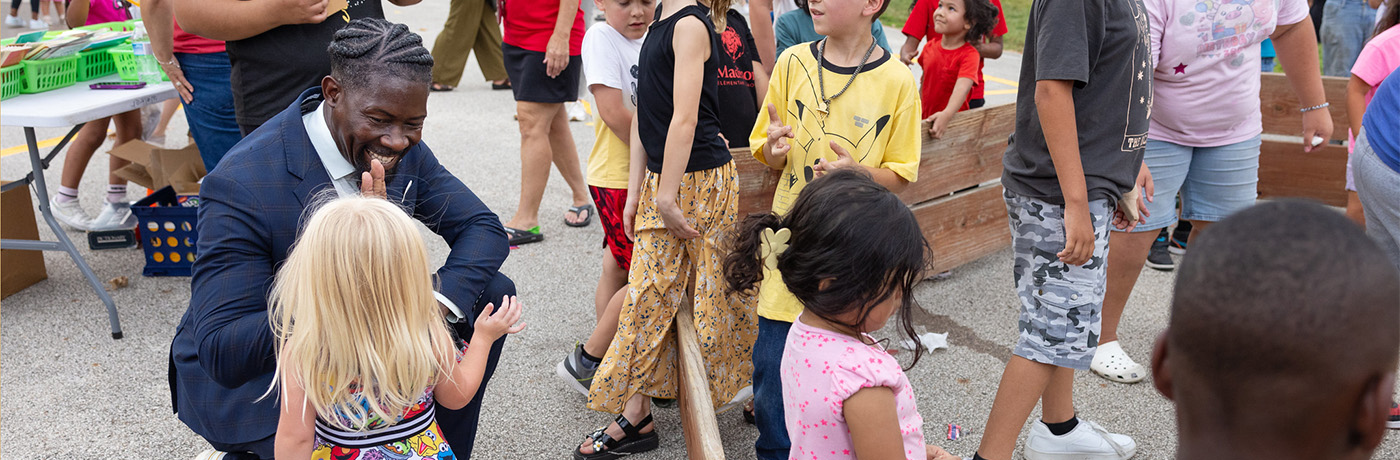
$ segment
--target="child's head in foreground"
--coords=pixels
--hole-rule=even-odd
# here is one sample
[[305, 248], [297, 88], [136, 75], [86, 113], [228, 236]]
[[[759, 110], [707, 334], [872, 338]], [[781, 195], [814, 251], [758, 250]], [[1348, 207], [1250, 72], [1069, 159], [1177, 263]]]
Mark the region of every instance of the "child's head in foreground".
[[[394, 420], [421, 397], [456, 351], [436, 300], [424, 242], [413, 220], [402, 210], [386, 200], [354, 196], [329, 201], [314, 212], [276, 278], [272, 293], [272, 324], [279, 341], [278, 381], [284, 384], [295, 381], [305, 389], [307, 401], [318, 415], [338, 425], [343, 416], [355, 425], [337, 428], [353, 430], [375, 415], [384, 420]], [[355, 390], [364, 396], [362, 400], [352, 395]]]
[[657, 4], [656, 0], [593, 0], [597, 9], [602, 12], [607, 24], [628, 39], [635, 40], [643, 38], [654, 17]]
[[770, 231], [768, 251], [786, 245], [777, 255], [774, 263], [788, 289], [804, 306], [805, 313], [864, 334], [880, 329], [892, 315], [899, 314], [905, 334], [914, 339], [910, 318], [913, 303], [912, 288], [921, 280], [927, 261], [927, 243], [911, 211], [899, 198], [874, 181], [863, 171], [840, 169], [814, 180], [803, 189], [789, 213], [782, 217], [769, 213], [751, 215], [740, 224], [732, 253], [726, 260], [726, 279], [734, 291], [750, 291], [761, 278], [765, 261], [764, 234]]
[[856, 34], [861, 33], [869, 35], [871, 25], [887, 8], [891, 0], [807, 0], [805, 10], [812, 16], [814, 32], [824, 36]]
[[1287, 200], [1259, 204], [1209, 227], [1198, 241], [1194, 239], [1177, 275], [1168, 329], [1160, 336], [1152, 359], [1154, 382], [1161, 393], [1176, 403], [1179, 437], [1178, 458], [1241, 457], [1369, 458], [1382, 439], [1391, 402], [1400, 340], [1400, 275], [1361, 229], [1338, 212], [1309, 202]]

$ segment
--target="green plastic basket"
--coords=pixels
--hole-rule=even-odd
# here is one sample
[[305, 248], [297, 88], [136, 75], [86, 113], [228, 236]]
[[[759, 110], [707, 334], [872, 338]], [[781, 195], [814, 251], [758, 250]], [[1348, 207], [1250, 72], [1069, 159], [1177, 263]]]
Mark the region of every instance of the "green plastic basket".
[[112, 31], [121, 32], [134, 30], [134, 21], [119, 21], [117, 22], [112, 22], [95, 24], [77, 27], [73, 28], [73, 30], [99, 31]]
[[[139, 71], [134, 54], [133, 49], [130, 45], [121, 45], [116, 47], [110, 48], [106, 51], [112, 56], [117, 73], [123, 81], [135, 81], [139, 80]], [[169, 81], [169, 77], [162, 72], [162, 81]]]
[[24, 85], [24, 65], [17, 64], [8, 67], [0, 68], [0, 100], [8, 99], [19, 94]]
[[78, 53], [79, 60], [77, 81], [86, 81], [116, 73], [116, 65], [111, 54], [105, 49], [100, 49], [85, 51]]
[[34, 61], [21, 61], [24, 68], [25, 83], [20, 92], [24, 94], [33, 94], [70, 86], [76, 83], [79, 65], [79, 56], [73, 55], [68, 57]]

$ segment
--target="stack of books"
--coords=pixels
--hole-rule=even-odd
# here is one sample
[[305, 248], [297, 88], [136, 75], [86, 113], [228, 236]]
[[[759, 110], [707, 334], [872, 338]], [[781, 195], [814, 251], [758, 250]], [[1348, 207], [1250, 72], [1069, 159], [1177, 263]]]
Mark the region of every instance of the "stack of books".
[[28, 60], [42, 60], [60, 58], [70, 56], [84, 50], [93, 49], [116, 45], [130, 36], [130, 32], [99, 32], [95, 33], [90, 31], [73, 30], [66, 32], [52, 39], [34, 43], [26, 44], [31, 47], [23, 59]]

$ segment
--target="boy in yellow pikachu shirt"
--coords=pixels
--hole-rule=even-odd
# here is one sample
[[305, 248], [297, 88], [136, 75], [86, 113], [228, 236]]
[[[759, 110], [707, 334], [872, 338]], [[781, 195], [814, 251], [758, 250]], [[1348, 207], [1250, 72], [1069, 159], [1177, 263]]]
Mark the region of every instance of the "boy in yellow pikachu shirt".
[[[815, 31], [827, 38], [789, 48], [778, 57], [764, 103], [750, 137], [751, 152], [757, 160], [782, 173], [771, 210], [784, 215], [810, 180], [836, 168], [857, 167], [866, 171], [879, 183], [897, 194], [917, 178], [922, 138], [919, 88], [909, 68], [876, 44], [869, 28], [888, 5], [888, 0], [810, 0]], [[753, 349], [755, 421], [760, 433], [755, 447], [759, 459], [787, 459], [790, 443], [784, 423], [783, 393], [779, 368], [789, 328], [803, 308], [788, 290], [777, 271], [766, 269], [759, 290], [759, 334]]]

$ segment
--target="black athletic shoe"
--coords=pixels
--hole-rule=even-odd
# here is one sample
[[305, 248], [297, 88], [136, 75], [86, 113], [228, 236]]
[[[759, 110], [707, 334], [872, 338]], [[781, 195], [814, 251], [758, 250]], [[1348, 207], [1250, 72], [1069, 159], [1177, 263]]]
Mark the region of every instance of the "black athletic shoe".
[[1175, 264], [1168, 250], [1169, 245], [1167, 229], [1163, 228], [1156, 239], [1153, 243], [1147, 258], [1146, 265], [1151, 268], [1163, 271], [1171, 271], [1175, 269]]
[[1190, 221], [1180, 220], [1171, 235], [1171, 239], [1169, 247], [1170, 253], [1183, 256], [1186, 252], [1188, 241], [1192, 228]]

